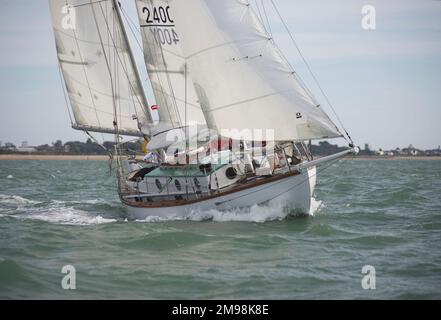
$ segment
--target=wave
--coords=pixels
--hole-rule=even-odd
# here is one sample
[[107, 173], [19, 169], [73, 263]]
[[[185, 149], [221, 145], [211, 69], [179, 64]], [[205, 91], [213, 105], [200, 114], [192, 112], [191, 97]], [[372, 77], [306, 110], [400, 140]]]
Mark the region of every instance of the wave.
[[0, 283], [5, 284], [13, 284], [18, 280], [22, 280], [22, 275], [23, 271], [22, 269], [16, 261], [2, 258], [0, 258]]
[[[119, 203], [117, 205], [104, 199], [68, 200], [64, 201], [60, 200], [40, 201], [31, 200], [17, 195], [6, 195], [0, 194], [0, 204], [7, 204], [6, 209], [0, 210], [3, 216], [10, 216], [21, 219], [38, 220], [56, 224], [73, 225], [91, 225], [111, 223], [115, 222], [128, 221], [125, 217], [121, 215], [123, 208]], [[185, 216], [173, 216], [163, 217], [151, 216], [141, 220], [135, 220], [135, 222], [160, 222], [181, 220], [200, 221], [233, 222], [260, 222], [279, 221], [287, 218], [287, 217], [301, 214], [295, 210], [283, 206], [283, 204], [276, 202], [271, 202], [265, 205], [254, 205], [248, 208], [234, 209], [224, 211], [220, 211], [215, 209], [207, 210], [193, 210]], [[323, 202], [311, 197], [311, 206], [309, 215], [313, 216], [320, 211], [323, 206]], [[108, 213], [112, 213], [110, 217]]]
[[234, 209], [222, 211], [214, 209], [208, 210], [200, 210], [196, 209], [184, 216], [169, 216], [165, 217], [151, 216], [141, 220], [134, 220], [137, 222], [160, 222], [181, 220], [200, 221], [231, 222], [255, 222], [260, 223], [274, 221], [280, 221], [285, 219], [290, 216], [302, 215], [305, 216], [313, 216], [319, 212], [323, 207], [323, 202], [311, 197], [311, 208], [309, 214], [299, 214], [298, 211], [285, 207], [279, 203], [275, 202], [271, 202], [266, 205], [254, 205], [248, 208]]
[[109, 203], [103, 199], [87, 199], [85, 200], [51, 200], [52, 203], [56, 205], [74, 205], [89, 204], [93, 205], [100, 204], [104, 204]]
[[314, 197], [311, 197], [311, 202], [309, 215], [313, 216], [321, 211], [325, 206], [323, 202], [323, 201], [315, 199]]
[[65, 207], [61, 209], [52, 208], [39, 213], [33, 212], [26, 215], [21, 215], [21, 218], [27, 219], [38, 220], [56, 224], [69, 225], [90, 225], [103, 224], [117, 222], [117, 219], [109, 218], [105, 218], [100, 215], [95, 215], [88, 212], [73, 208], [74, 207]]
[[263, 222], [279, 220], [283, 220], [289, 214], [281, 210], [279, 210], [273, 207], [265, 206], [265, 207], [255, 205], [249, 208], [239, 209], [234, 209], [223, 211], [213, 209], [209, 210], [193, 210], [185, 216], [169, 216], [165, 217], [151, 216], [141, 220], [134, 220], [138, 222], [155, 222], [176, 221], [180, 220], [201, 221], [231, 222], [233, 221], [240, 222]]
[[16, 195], [10, 195], [0, 194], [0, 202], [3, 206], [0, 210], [2, 217], [8, 216], [24, 220], [38, 220], [56, 224], [73, 225], [91, 225], [109, 223], [118, 221], [117, 219], [111, 218], [106, 218], [99, 214], [85, 211], [75, 207], [75, 205], [88, 204], [96, 205], [105, 203], [104, 199], [97, 199], [77, 201], [66, 201], [52, 200], [47, 202], [32, 200]]
[[10, 195], [0, 194], [0, 204], [19, 205], [30, 205], [43, 203], [40, 201], [30, 200], [20, 196], [14, 195]]
[[104, 218], [103, 216], [91, 213], [71, 207], [63, 207], [61, 208], [45, 208], [17, 214], [1, 214], [4, 216], [12, 217], [23, 220], [37, 220], [51, 223], [55, 224], [68, 225], [82, 225], [80, 226], [103, 224], [116, 222], [119, 220], [112, 218]]

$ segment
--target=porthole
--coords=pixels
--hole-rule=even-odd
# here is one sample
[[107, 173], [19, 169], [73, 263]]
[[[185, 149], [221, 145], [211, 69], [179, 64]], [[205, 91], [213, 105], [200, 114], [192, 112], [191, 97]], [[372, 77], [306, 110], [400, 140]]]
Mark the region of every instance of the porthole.
[[175, 179], [175, 186], [178, 191], [181, 191], [182, 190], [182, 186], [179, 180]]
[[201, 187], [201, 185], [198, 179], [196, 178], [193, 179], [194, 183], [194, 184], [197, 190], [200, 191]]
[[225, 172], [226, 177], [231, 180], [235, 179], [237, 176], [237, 172], [235, 168], [231, 167], [229, 167]]

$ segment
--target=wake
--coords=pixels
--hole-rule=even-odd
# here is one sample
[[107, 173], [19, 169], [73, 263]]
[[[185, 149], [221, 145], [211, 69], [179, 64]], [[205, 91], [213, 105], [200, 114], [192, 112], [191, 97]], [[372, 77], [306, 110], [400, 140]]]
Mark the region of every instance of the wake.
[[[176, 221], [181, 221], [185, 220], [198, 222], [203, 221], [226, 222], [249, 222], [260, 223], [283, 220], [290, 216], [306, 215], [285, 207], [276, 202], [271, 202], [265, 205], [254, 205], [248, 208], [236, 209], [221, 211], [213, 209], [209, 210], [193, 210], [184, 216], [174, 216], [162, 217], [150, 216], [145, 219], [132, 221], [122, 214], [120, 217], [105, 217], [107, 212], [102, 212], [101, 206], [109, 205], [109, 203], [103, 199], [93, 199], [77, 201], [67, 201], [51, 200], [46, 202], [27, 199], [21, 196], [0, 194], [0, 216], [5, 216], [12, 217], [23, 220], [34, 220], [43, 221], [54, 224], [83, 226], [104, 224], [120, 222], [128, 223], [132, 222], [145, 223]], [[316, 215], [323, 207], [323, 202], [311, 197], [310, 217]], [[77, 206], [86, 205], [91, 208], [95, 208], [99, 209], [95, 213], [77, 208]], [[115, 208], [122, 213], [125, 209], [119, 205]]]
[[273, 202], [266, 205], [254, 205], [248, 208], [225, 210], [227, 211], [221, 211], [213, 209], [209, 210], [194, 210], [185, 216], [176, 216], [160, 217], [152, 216], [142, 220], [134, 220], [138, 222], [154, 222], [177, 221], [181, 220], [200, 221], [231, 222], [253, 222], [260, 223], [274, 221], [280, 221], [285, 219], [290, 216], [307, 215], [313, 216], [319, 212], [323, 207], [322, 201], [319, 201], [314, 198], [311, 198], [311, 207], [308, 214], [302, 214], [295, 210], [284, 207], [278, 203]]

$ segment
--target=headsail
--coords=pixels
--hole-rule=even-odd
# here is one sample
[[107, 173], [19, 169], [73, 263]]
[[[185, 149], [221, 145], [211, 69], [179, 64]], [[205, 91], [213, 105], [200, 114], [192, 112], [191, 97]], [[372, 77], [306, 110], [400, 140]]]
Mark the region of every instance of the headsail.
[[224, 135], [237, 139], [242, 137], [242, 130], [274, 130], [274, 140], [301, 140], [331, 138], [341, 136], [336, 126], [316, 102], [307, 93], [285, 61], [246, 0], [187, 0], [171, 2], [174, 10], [176, 28], [180, 41], [208, 127], [219, 131]]
[[75, 121], [74, 128], [84, 130], [131, 135], [143, 135], [138, 128], [152, 125], [152, 121], [145, 95], [132, 57], [127, 38], [118, 10], [115, 6], [116, 1], [108, 0], [97, 1], [87, 0], [49, 0], [58, 57], [63, 74]]
[[186, 71], [185, 60], [182, 53], [180, 36], [175, 27], [176, 1], [164, 0], [136, 0], [138, 14], [143, 42], [144, 56], [150, 80], [152, 84], [154, 94], [157, 101], [159, 116], [161, 121], [171, 123], [175, 126], [182, 126], [190, 123], [204, 125], [205, 121], [191, 78], [191, 73]]

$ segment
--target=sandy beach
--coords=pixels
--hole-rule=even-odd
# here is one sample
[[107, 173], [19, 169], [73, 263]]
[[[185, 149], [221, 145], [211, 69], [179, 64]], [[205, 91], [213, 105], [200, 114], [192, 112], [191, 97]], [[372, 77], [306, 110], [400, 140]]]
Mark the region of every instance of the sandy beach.
[[349, 156], [341, 159], [366, 160], [441, 160], [441, 157], [437, 156], [358, 156], [352, 157], [354, 156]]
[[30, 154], [0, 154], [0, 160], [100, 160], [104, 161], [109, 159], [109, 156], [105, 155], [50, 155]]

